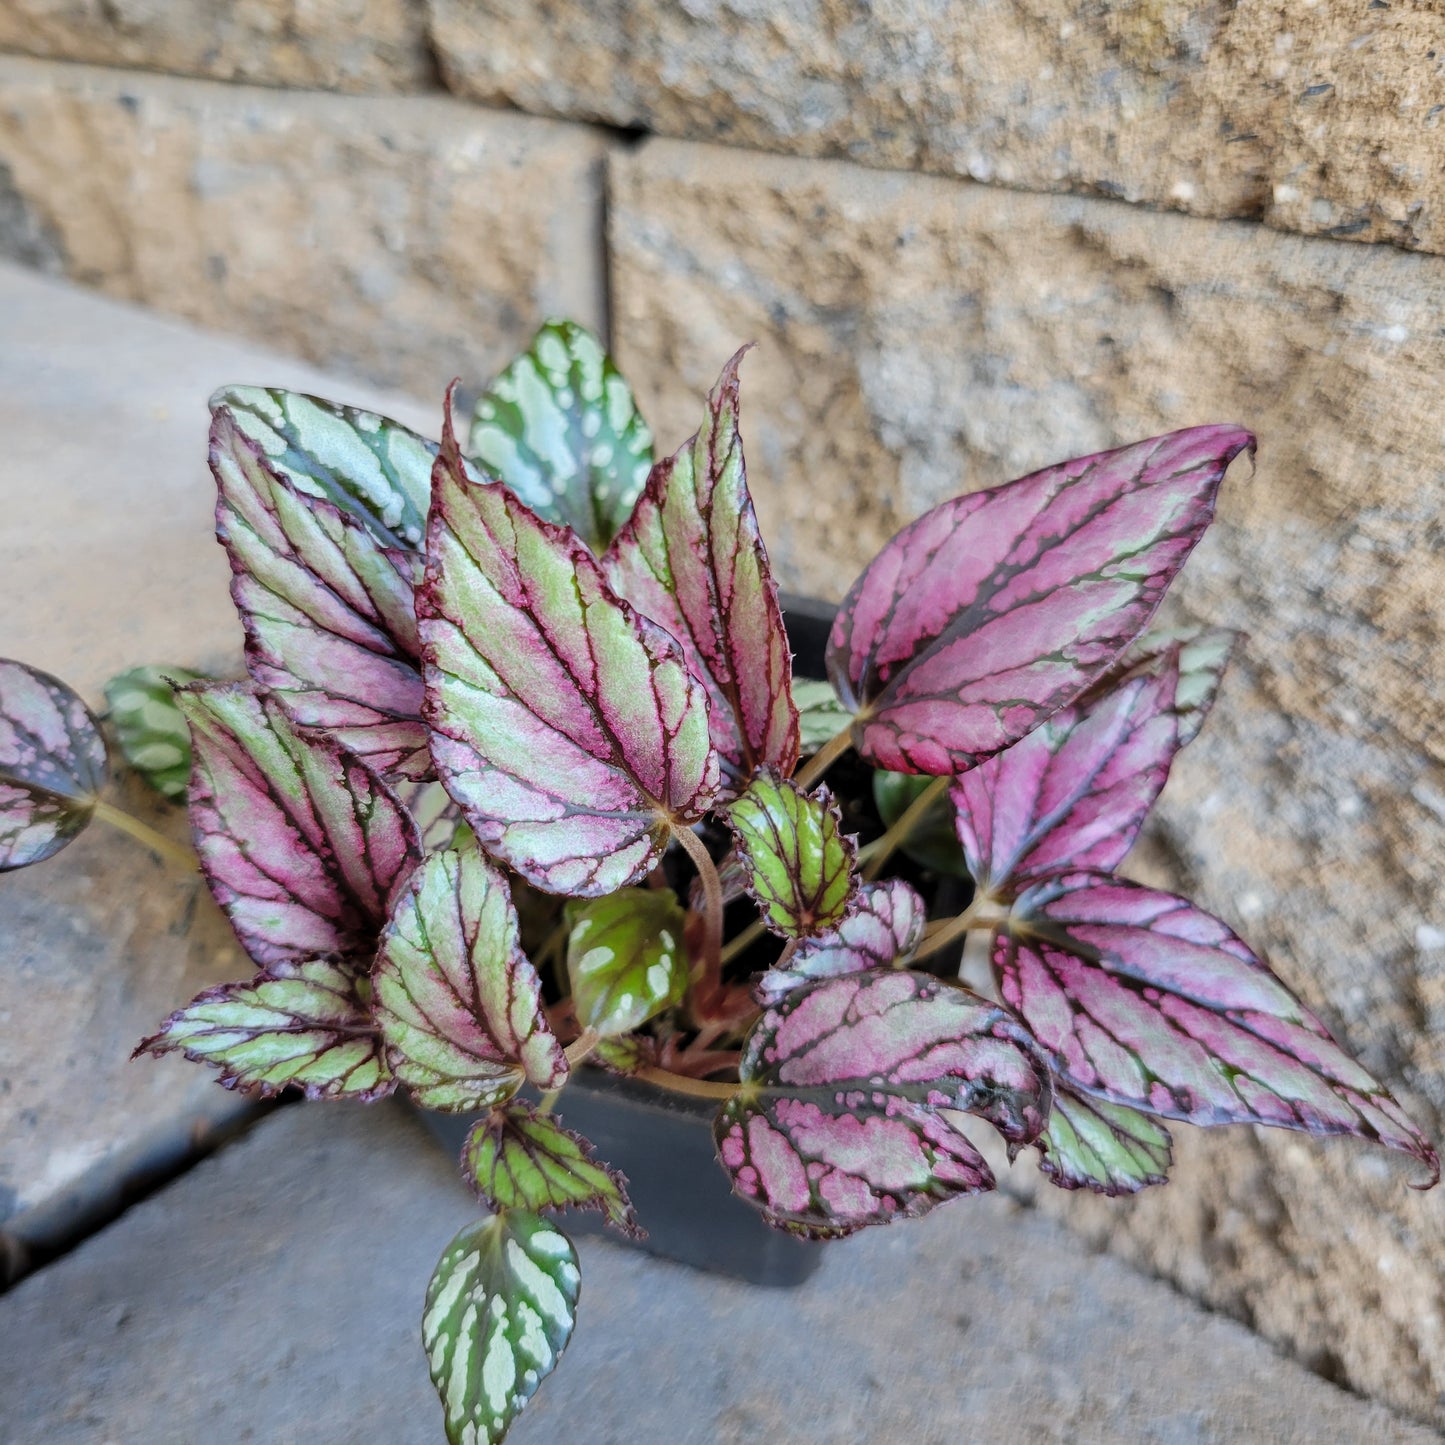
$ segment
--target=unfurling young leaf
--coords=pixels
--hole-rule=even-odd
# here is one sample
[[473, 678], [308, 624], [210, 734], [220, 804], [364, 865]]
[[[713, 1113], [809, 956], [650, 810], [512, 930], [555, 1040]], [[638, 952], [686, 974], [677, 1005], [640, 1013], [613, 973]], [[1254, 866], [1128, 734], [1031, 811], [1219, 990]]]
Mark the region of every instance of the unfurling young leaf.
[[317, 958], [294, 963], [281, 963], [247, 983], [229, 984], [207, 990], [166, 1020], [157, 1034], [143, 1041], [135, 1054], [180, 1052], [190, 1060], [219, 1067], [223, 1086], [268, 1097], [288, 1087], [301, 1088], [310, 1099], [348, 1098], [369, 1101], [391, 1094], [396, 1084], [382, 1054], [380, 1037], [366, 1000], [370, 989], [354, 968], [341, 960]]
[[470, 1130], [462, 1151], [462, 1171], [484, 1201], [496, 1209], [540, 1213], [568, 1208], [588, 1208], [603, 1211], [613, 1225], [632, 1238], [644, 1237], [626, 1193], [624, 1177], [594, 1161], [592, 1146], [581, 1136], [562, 1127], [558, 1120], [521, 1101], [514, 1100], [495, 1108]]
[[488, 1107], [509, 1098], [525, 1080], [546, 1091], [560, 1086], [568, 1075], [567, 1060], [543, 1016], [540, 978], [520, 946], [517, 918], [504, 876], [470, 839], [462, 848], [430, 854], [398, 897], [384, 932], [373, 975], [374, 1008], [393, 1071], [423, 1107], [454, 1112]]
[[626, 384], [594, 336], [572, 321], [550, 321], [539, 330], [527, 352], [517, 358], [478, 400], [470, 432], [469, 451], [480, 467], [509, 487], [536, 515], [570, 528], [599, 556], [629, 517], [652, 464], [652, 438]]
[[110, 721], [123, 755], [131, 767], [164, 796], [175, 801], [184, 797], [191, 772], [191, 749], [189, 729], [174, 696], [174, 684], [180, 685], [203, 680], [203, 676], [182, 667], [135, 667], [111, 679], [105, 686]]
[[298, 730], [277, 697], [241, 683], [181, 688], [176, 699], [191, 728], [194, 758], [190, 819], [199, 857], [211, 889], [248, 953], [262, 966], [319, 955], [370, 957], [395, 889], [420, 856], [417, 827], [395, 794], [371, 767], [326, 736]]
[[1032, 878], [1066, 868], [1115, 869], [1129, 852], [1162, 789], [1179, 746], [1179, 718], [1173, 705], [1180, 681], [1177, 645], [1161, 661], [1157, 672], [1122, 682], [1116, 689], [1057, 712], [1026, 737], [954, 780], [950, 788], [959, 842], [979, 888], [998, 897], [1014, 896]]
[[576, 1253], [567, 1237], [551, 1223], [530, 1213], [505, 1211], [465, 1227], [447, 1247], [428, 1285], [421, 1335], [443, 1412], [449, 1445], [496, 1445], [559, 1359], [574, 1326], [580, 1279]]
[[1172, 1158], [1172, 1140], [1166, 1128], [1156, 1119], [1133, 1109], [1057, 1088], [1046, 1132], [1036, 1141], [1042, 1155], [1039, 1167], [1055, 1186], [1071, 1190], [1083, 1188], [1109, 1196], [1129, 1194], [1166, 1181]]
[[1007, 924], [995, 940], [993, 958], [1002, 997], [1054, 1058], [1064, 1084], [1096, 1098], [1201, 1125], [1252, 1121], [1324, 1135], [1348, 1134], [1404, 1151], [1422, 1161], [1438, 1180], [1439, 1166], [1435, 1152], [1383, 1087], [1333, 1042], [1322, 1025], [1224, 924], [1180, 898], [1105, 874], [1073, 873], [1039, 881], [1020, 897]]
[[785, 969], [773, 968], [762, 974], [753, 991], [759, 1002], [768, 1007], [808, 982], [870, 970], [903, 966], [922, 939], [927, 920], [925, 902], [911, 886], [898, 878], [862, 884], [856, 904], [835, 929], [799, 943]]
[[709, 742], [707, 700], [674, 639], [612, 594], [595, 559], [574, 534], [537, 518], [504, 486], [481, 481], [462, 460], [448, 425], [435, 476], [427, 579], [416, 599], [425, 652], [426, 711], [436, 769], [479, 839], [539, 889], [593, 898], [641, 878], [660, 858], [674, 828], [700, 818], [718, 790], [718, 759]]
[[241, 433], [255, 444], [274, 469], [300, 492], [326, 500], [361, 521], [383, 546], [417, 550], [422, 544], [436, 444], [389, 419], [364, 410], [277, 388], [230, 386], [218, 390], [210, 399], [211, 412], [229, 411]]
[[721, 1160], [740, 1196], [759, 1207], [770, 1222], [795, 1232], [830, 1236], [923, 1213], [950, 1197], [989, 1190], [995, 1182], [984, 1160], [943, 1111], [967, 1111], [987, 1119], [1013, 1144], [1037, 1139], [1047, 1119], [1051, 1087], [1013, 1019], [996, 1006], [923, 974], [891, 970], [836, 977], [799, 989], [765, 1012], [746, 1041], [740, 1067], [741, 1088], [720, 1113], [714, 1129]]
[[415, 554], [385, 549], [357, 517], [328, 501], [305, 495], [263, 456], [258, 446], [242, 432], [236, 414], [221, 406], [212, 420], [210, 460], [218, 489], [216, 526], [233, 568], [232, 593], [246, 633], [248, 670], [260, 685], [288, 693], [288, 707], [301, 724], [321, 728], [382, 771], [412, 778], [425, 777], [431, 768], [420, 714], [423, 697], [412, 584], [422, 562]]
[[[946, 876], [972, 877], [957, 836], [954, 804], [946, 793], [933, 801], [899, 844], [901, 850], [920, 864]], [[891, 829], [936, 780], [929, 775], [876, 771], [873, 775], [873, 795], [882, 823]]]
[[107, 750], [97, 722], [78, 695], [58, 679], [20, 662], [0, 658], [0, 871], [14, 870], [51, 857], [88, 825], [107, 775]]
[[960, 773], [1020, 738], [1102, 676], [1150, 619], [1166, 588], [1211, 519], [1218, 485], [1231, 460], [1254, 441], [1250, 433], [1232, 425], [1194, 428], [1046, 469], [1014, 482], [945, 502], [899, 532], [853, 585], [835, 621], [828, 652], [829, 676], [842, 702], [857, 714], [852, 734], [860, 751], [873, 765], [898, 772]]
[[822, 680], [794, 678], [792, 686], [792, 698], [798, 713], [800, 750], [804, 754], [813, 754], [851, 723], [852, 714], [839, 703], [830, 684]]
[[567, 969], [578, 1025], [606, 1036], [630, 1033], [659, 1012], [681, 1003], [688, 981], [688, 960], [682, 946], [685, 915], [671, 890], [628, 888], [594, 901], [569, 903], [565, 912], [570, 928], [567, 950]]
[[604, 559], [610, 581], [619, 594], [681, 642], [690, 670], [707, 687], [712, 741], [721, 758], [725, 795], [737, 795], [761, 766], [773, 766], [783, 777], [790, 775], [799, 753], [798, 721], [791, 694], [791, 653], [779, 602], [748, 489], [739, 424], [739, 352], [729, 361], [709, 398], [702, 427], [688, 444], [654, 468], [635, 510]]
[[842, 832], [842, 819], [829, 791], [823, 786], [810, 795], [770, 771], [755, 776], [744, 793], [726, 810], [747, 878], [748, 890], [760, 908], [762, 919], [772, 931], [791, 937], [809, 937], [826, 932], [841, 923], [856, 895], [855, 841]]

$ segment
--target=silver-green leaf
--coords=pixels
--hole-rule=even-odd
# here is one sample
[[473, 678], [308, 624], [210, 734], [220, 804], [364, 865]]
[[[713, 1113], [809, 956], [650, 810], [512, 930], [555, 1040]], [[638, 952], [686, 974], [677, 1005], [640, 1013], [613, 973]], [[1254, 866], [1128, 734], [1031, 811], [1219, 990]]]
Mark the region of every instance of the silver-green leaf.
[[685, 916], [672, 891], [627, 887], [598, 900], [569, 902], [566, 915], [571, 927], [566, 961], [578, 1024], [605, 1036], [630, 1033], [654, 1015], [680, 1002], [688, 981], [688, 961], [682, 945]]
[[421, 1331], [432, 1377], [442, 1404], [447, 1438], [451, 1445], [497, 1445], [558, 1360], [572, 1333], [580, 1282], [577, 1255], [568, 1237], [546, 1220], [530, 1213], [506, 1211], [465, 1227], [448, 1246], [429, 1282]]
[[202, 680], [204, 676], [184, 668], [140, 666], [114, 676], [105, 686], [110, 721], [123, 756], [133, 769], [166, 798], [177, 801], [185, 796], [191, 768], [191, 745], [189, 729], [174, 696], [173, 685]]

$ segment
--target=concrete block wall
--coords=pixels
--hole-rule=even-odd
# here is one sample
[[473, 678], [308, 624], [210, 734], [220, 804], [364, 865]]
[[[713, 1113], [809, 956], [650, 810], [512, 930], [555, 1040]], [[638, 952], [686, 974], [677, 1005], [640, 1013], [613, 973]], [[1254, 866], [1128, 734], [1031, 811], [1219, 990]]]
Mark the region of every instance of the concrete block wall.
[[[785, 584], [835, 598], [879, 543], [927, 505], [1059, 458], [1195, 422], [1237, 419], [1260, 433], [1259, 468], [1232, 479], [1217, 527], [1176, 590], [1174, 612], [1252, 633], [1210, 725], [1178, 766], [1139, 868], [1236, 924], [1439, 1138], [1445, 1121], [1445, 731], [1445, 530], [1445, 9], [1437, 2], [1267, 0], [945, 5], [906, 0], [868, 18], [839, 3], [528, 4], [521, 0], [318, 0], [316, 4], [19, 0], [0, 19], [0, 65], [0, 254], [433, 401], [453, 375], [481, 383], [552, 312], [604, 326], [665, 447], [692, 430], [699, 396], [740, 341], [761, 343], [744, 367], [745, 434], [764, 528]], [[1406, 1173], [1369, 1151], [1261, 1131], [1184, 1131], [1173, 1184], [1132, 1202], [1087, 1201], [1035, 1188], [1028, 1164], [1009, 1179], [1087, 1235], [1241, 1319], [1328, 1376], [1438, 1425], [1445, 1416], [1445, 1201], [1406, 1190]]]

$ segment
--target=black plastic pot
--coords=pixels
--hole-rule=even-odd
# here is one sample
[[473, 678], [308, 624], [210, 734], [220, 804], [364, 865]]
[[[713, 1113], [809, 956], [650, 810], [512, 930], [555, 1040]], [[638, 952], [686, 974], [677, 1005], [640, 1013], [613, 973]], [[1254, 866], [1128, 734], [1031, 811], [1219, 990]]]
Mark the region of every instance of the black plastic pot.
[[[819, 1265], [819, 1246], [772, 1229], [755, 1209], [735, 1196], [717, 1158], [711, 1130], [718, 1106], [708, 1101], [680, 1096], [639, 1081], [617, 1077], [595, 1067], [583, 1067], [569, 1081], [556, 1109], [560, 1121], [595, 1144], [598, 1158], [627, 1176], [629, 1193], [647, 1237], [640, 1246], [657, 1255], [755, 1284], [789, 1287], [803, 1282]], [[785, 598], [787, 624], [799, 676], [823, 677], [825, 648], [835, 608], [806, 599]], [[422, 1112], [423, 1121], [436, 1138], [458, 1156], [475, 1117]], [[569, 1232], [596, 1233], [604, 1228], [601, 1214], [572, 1212], [566, 1221]]]

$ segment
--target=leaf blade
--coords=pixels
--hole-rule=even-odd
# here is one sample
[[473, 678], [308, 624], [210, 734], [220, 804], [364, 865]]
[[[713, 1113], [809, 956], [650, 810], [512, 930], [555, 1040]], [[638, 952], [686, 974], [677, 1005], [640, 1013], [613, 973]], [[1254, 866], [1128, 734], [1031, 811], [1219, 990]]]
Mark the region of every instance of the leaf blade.
[[177, 703], [190, 726], [193, 746], [191, 817], [193, 837], [208, 883], [246, 950], [262, 967], [319, 954], [370, 955], [399, 881], [420, 857], [417, 826], [384, 779], [360, 758], [327, 738], [298, 728], [275, 696], [246, 684], [193, 684], [177, 692]]
[[478, 400], [470, 431], [468, 451], [484, 470], [500, 479], [537, 515], [569, 528], [600, 556], [630, 515], [652, 465], [652, 438], [627, 386], [595, 336], [574, 322], [552, 319], [538, 331], [528, 350], [511, 363]]
[[1157, 1120], [1142, 1112], [1060, 1088], [1056, 1092], [1049, 1122], [1038, 1143], [1041, 1153], [1039, 1168], [1056, 1187], [1068, 1190], [1086, 1189], [1110, 1197], [1135, 1193], [1148, 1186], [1166, 1183], [1172, 1159], [1172, 1140], [1167, 1129]]
[[747, 889], [757, 903], [767, 927], [786, 937], [808, 937], [823, 933], [840, 924], [856, 898], [855, 841], [843, 832], [841, 813], [826, 786], [806, 795], [797, 786], [768, 770], [755, 775], [744, 792], [728, 807], [727, 817], [745, 873]]
[[107, 756], [103, 736], [93, 715], [72, 688], [49, 674], [14, 660], [0, 659], [0, 873], [48, 859], [68, 844], [88, 825], [107, 776]]
[[799, 724], [791, 693], [791, 655], [778, 597], [748, 489], [739, 422], [739, 366], [746, 347], [731, 358], [710, 396], [702, 428], [672, 457], [655, 466], [631, 516], [604, 557], [609, 578], [616, 591], [681, 642], [690, 670], [708, 690], [712, 742], [723, 763], [725, 795], [736, 795], [760, 767], [771, 766], [786, 778], [799, 754]]
[[178, 1052], [191, 1061], [219, 1067], [222, 1086], [266, 1098], [296, 1086], [310, 1099], [350, 1098], [368, 1102], [390, 1095], [396, 1084], [381, 1051], [380, 1036], [354, 970], [334, 959], [310, 959], [276, 966], [247, 983], [229, 984], [206, 990], [166, 1020], [157, 1033], [141, 1043], [135, 1054]]
[[566, 1059], [543, 1014], [541, 979], [520, 946], [518, 921], [505, 878], [470, 839], [464, 845], [428, 855], [401, 890], [383, 932], [372, 977], [375, 1012], [392, 1069], [421, 1106], [450, 1112], [489, 1107], [509, 1098], [526, 1079], [545, 1091], [561, 1086], [569, 1073]]
[[141, 666], [116, 675], [104, 685], [110, 720], [122, 753], [129, 765], [165, 797], [174, 801], [184, 797], [191, 770], [191, 751], [189, 730], [173, 695], [172, 685], [204, 680], [203, 675], [184, 668]]
[[1166, 587], [1212, 517], [1215, 493], [1228, 465], [1254, 438], [1238, 426], [1193, 428], [1046, 469], [1011, 483], [948, 501], [901, 530], [854, 584], [835, 623], [828, 650], [828, 674], [843, 704], [855, 710], [854, 741], [868, 761], [895, 772], [958, 773], [1015, 741], [1101, 676], [1150, 619]]
[[495, 1108], [469, 1132], [462, 1151], [462, 1173], [484, 1201], [501, 1210], [522, 1210], [535, 1214], [572, 1208], [603, 1211], [609, 1222], [631, 1238], [643, 1237], [622, 1176], [595, 1161], [593, 1146], [579, 1134], [564, 1128], [556, 1118], [516, 1099]]
[[535, 517], [501, 484], [481, 482], [462, 460], [448, 426], [436, 470], [427, 579], [418, 596], [432, 753], [440, 776], [478, 837], [539, 889], [592, 897], [615, 891], [644, 875], [660, 857], [674, 826], [684, 826], [700, 816], [717, 793], [718, 761], [709, 741], [706, 693], [688, 672], [679, 644], [610, 591], [599, 564], [574, 535]]
[[1052, 1055], [1064, 1084], [1092, 1097], [1199, 1125], [1253, 1122], [1323, 1135], [1353, 1135], [1410, 1154], [1439, 1175], [1437, 1154], [1382, 1086], [1332, 1040], [1323, 1026], [1224, 924], [1184, 900], [1124, 879], [1093, 873], [1070, 873], [1039, 881], [1019, 899], [1010, 921], [996, 936], [993, 959], [1002, 997]]
[[688, 963], [683, 944], [686, 916], [670, 890], [627, 888], [586, 904], [569, 904], [566, 911], [570, 929], [567, 946], [567, 971], [579, 1026], [607, 1037], [632, 1032], [656, 1014], [681, 1002], [688, 982]]
[[567, 1237], [547, 1221], [524, 1212], [502, 1213], [465, 1227], [446, 1248], [428, 1284], [421, 1333], [433, 1380], [443, 1407], [446, 1434], [450, 1445], [496, 1445], [559, 1359], [572, 1333], [581, 1278], [576, 1253]]

